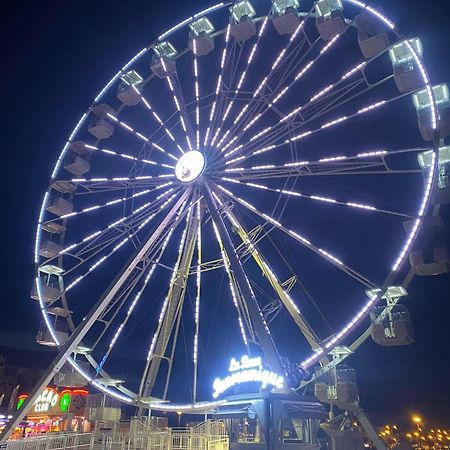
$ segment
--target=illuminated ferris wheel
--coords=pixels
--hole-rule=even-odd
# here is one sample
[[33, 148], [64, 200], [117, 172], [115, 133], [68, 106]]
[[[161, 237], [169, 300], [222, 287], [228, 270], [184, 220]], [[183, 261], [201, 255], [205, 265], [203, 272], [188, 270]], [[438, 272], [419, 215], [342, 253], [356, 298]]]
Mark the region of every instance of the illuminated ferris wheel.
[[[203, 410], [221, 402], [203, 396], [202, 357], [212, 359], [216, 350], [203, 351], [210, 336], [223, 334], [226, 313], [213, 315], [217, 302], [232, 319], [235, 340], [231, 351], [260, 356], [270, 373], [282, 376], [271, 384], [282, 390], [294, 389], [306, 381], [291, 375], [293, 364], [301, 373], [319, 366], [323, 374], [356, 349], [377, 328], [379, 341], [387, 345], [411, 342], [409, 327], [396, 328], [395, 304], [406, 292], [404, 265], [427, 213], [436, 174], [439, 140], [447, 131], [442, 111], [449, 106], [446, 85], [432, 86], [423, 64], [421, 40], [404, 38], [389, 17], [358, 0], [323, 0], [299, 3], [295, 0], [275, 0], [255, 5], [246, 0], [212, 6], [183, 20], [140, 51], [114, 75], [76, 125], [56, 163], [41, 208], [35, 246], [36, 279], [32, 296], [39, 302], [44, 322], [37, 341], [46, 345], [59, 345], [61, 352], [45, 381], [68, 364], [101, 391], [136, 407], [175, 411]], [[182, 402], [171, 396], [171, 382], [177, 370], [183, 371], [187, 395]], [[298, 355], [287, 354], [282, 335], [295, 336]], [[124, 367], [127, 354], [141, 362]]]

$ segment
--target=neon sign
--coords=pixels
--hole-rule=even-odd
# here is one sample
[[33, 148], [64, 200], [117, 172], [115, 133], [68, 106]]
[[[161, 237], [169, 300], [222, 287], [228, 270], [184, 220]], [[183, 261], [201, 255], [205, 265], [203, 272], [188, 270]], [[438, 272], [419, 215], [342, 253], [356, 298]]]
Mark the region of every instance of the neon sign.
[[251, 382], [255, 382], [260, 383], [262, 389], [271, 386], [280, 389], [284, 387], [284, 378], [280, 375], [263, 368], [262, 361], [260, 357], [251, 358], [245, 354], [238, 362], [235, 358], [231, 358], [229, 369], [229, 375], [222, 379], [218, 378], [215, 379], [213, 385], [213, 398], [216, 398], [230, 388], [239, 384]]
[[48, 412], [57, 405], [60, 397], [57, 391], [51, 388], [46, 388], [38, 397], [34, 403], [33, 408], [35, 413], [42, 412]]

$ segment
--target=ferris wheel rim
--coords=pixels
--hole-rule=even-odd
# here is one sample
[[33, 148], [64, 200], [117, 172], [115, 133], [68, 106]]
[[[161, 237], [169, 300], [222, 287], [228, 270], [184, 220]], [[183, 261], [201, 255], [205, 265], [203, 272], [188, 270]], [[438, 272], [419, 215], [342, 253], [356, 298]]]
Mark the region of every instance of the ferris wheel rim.
[[[201, 17], [213, 11], [230, 6], [231, 2], [214, 5], [184, 20], [161, 35], [150, 45], [140, 51], [122, 67], [104, 87], [95, 98], [91, 106], [82, 116], [76, 125], [61, 152], [51, 176], [51, 181], [54, 179], [69, 148], [69, 144], [73, 139], [90, 114], [91, 107], [99, 102], [109, 89], [123, 73], [150, 50], [155, 43], [164, 39], [194, 19]], [[132, 403], [137, 401], [136, 399], [106, 387], [85, 373], [75, 360], [70, 356], [69, 363], [91, 383], [97, 388], [125, 402]], [[416, 237], [425, 216], [422, 215], [413, 233], [407, 238], [408, 246], [402, 250], [403, 256], [399, 259], [396, 270], [390, 273], [382, 287], [386, 289], [406, 260], [406, 256]], [[395, 24], [373, 7], [357, 0], [343, 0], [349, 3], [360, 7], [368, 11], [379, 20], [388, 25], [398, 38], [403, 37]], [[42, 221], [48, 201], [51, 187], [49, 187], [46, 192], [41, 207], [36, 235], [35, 250], [35, 262], [38, 269], [39, 261], [38, 255]], [[420, 59], [411, 46], [411, 51], [421, 70], [421, 74], [429, 93], [435, 122], [436, 104], [427, 72]], [[422, 213], [429, 203], [431, 196], [431, 183], [437, 164], [437, 158], [434, 158], [433, 165], [429, 175], [428, 187], [422, 200]], [[45, 306], [38, 286], [38, 292], [41, 312], [48, 329], [57, 343], [57, 338], [49, 321]], [[314, 354], [302, 363], [303, 367], [308, 367], [318, 361], [323, 352]], [[148, 407], [157, 409], [163, 405], [149, 402]], [[183, 408], [192, 409], [193, 405], [175, 405], [179, 410]], [[361, 322], [366, 315], [362, 315], [348, 332]], [[339, 344], [340, 337], [326, 351], [331, 350], [334, 346]], [[36, 276], [36, 285], [40, 284]], [[370, 305], [375, 304], [378, 299]], [[440, 125], [436, 124], [436, 129]], [[437, 147], [436, 141], [434, 147]]]

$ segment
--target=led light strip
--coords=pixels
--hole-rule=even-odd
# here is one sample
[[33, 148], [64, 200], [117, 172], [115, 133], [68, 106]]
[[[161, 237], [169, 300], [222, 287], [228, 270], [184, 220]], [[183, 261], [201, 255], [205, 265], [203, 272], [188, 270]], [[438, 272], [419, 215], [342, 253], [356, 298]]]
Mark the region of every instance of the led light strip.
[[159, 145], [155, 143], [150, 141], [149, 139], [139, 132], [135, 131], [131, 126], [124, 122], [120, 120], [110, 113], [107, 113], [107, 116], [112, 120], [118, 124], [124, 129], [131, 133], [154, 148], [171, 158], [177, 161], [177, 158], [169, 152]]
[[[161, 259], [170, 240], [173, 234], [175, 227], [171, 227], [166, 237], [160, 250], [157, 258], [152, 264], [144, 280], [144, 282], [141, 288], [136, 295], [127, 312], [126, 316], [115, 332], [107, 350], [97, 368], [97, 373], [101, 370], [108, 357], [119, 337], [122, 331], [125, 326], [138, 303], [152, 276]], [[183, 210], [186, 203], [186, 201], [181, 207], [177, 214], [177, 219]]]
[[133, 233], [124, 238], [117, 244], [113, 248], [108, 254], [103, 256], [96, 261], [84, 274], [78, 277], [69, 284], [64, 290], [64, 292], [68, 292], [88, 275], [115, 253], [142, 229], [146, 225], [178, 195], [177, 192], [170, 197], [159, 207], [158, 211], [152, 214], [141, 223]]
[[135, 91], [140, 97], [142, 101], [145, 106], [152, 114], [155, 119], [164, 130], [165, 132], [171, 140], [173, 142], [174, 142], [178, 149], [181, 153], [184, 153], [184, 151], [180, 145], [177, 142], [174, 136], [154, 109], [149, 102], [133, 84], [133, 88]]
[[222, 177], [221, 179], [227, 182], [243, 185], [261, 190], [264, 190], [279, 193], [290, 196], [308, 199], [324, 203], [339, 205], [345, 206], [360, 210], [377, 212], [385, 214], [390, 214], [400, 216], [408, 217], [408, 215], [377, 208], [371, 205], [365, 204], [358, 202], [344, 202], [336, 200], [332, 198], [326, 197], [319, 195], [307, 195], [295, 191], [282, 189], [270, 188], [266, 185], [242, 181], [232, 178]]
[[120, 197], [109, 201], [105, 203], [91, 206], [78, 211], [74, 211], [70, 213], [62, 215], [63, 216], [58, 217], [58, 220], [72, 217], [81, 215], [82, 214], [100, 209], [106, 207], [122, 203], [127, 201], [141, 196], [158, 190], [162, 188], [173, 184], [172, 182], [168, 182], [160, 185], [152, 189], [147, 189], [143, 191], [138, 192], [128, 197]]
[[261, 212], [250, 203], [220, 185], [216, 186], [223, 191], [228, 197], [246, 207], [265, 220], [279, 229], [292, 237], [318, 255], [323, 257], [337, 267], [356, 279], [361, 283], [370, 288], [378, 287], [366, 278], [348, 266], [341, 260], [328, 251], [316, 246], [309, 240], [295, 231], [289, 229], [267, 214]]
[[[179, 114], [180, 120], [181, 125], [185, 134], [186, 141], [190, 150], [192, 150], [192, 145], [189, 138], [188, 133], [187, 126], [184, 119], [179, 99], [178, 98], [172, 81], [171, 76], [167, 75], [165, 78], [167, 81], [170, 90], [172, 94], [175, 106]], [[163, 57], [161, 61], [164, 72], [168, 73], [168, 71]], [[195, 39], [194, 44], [195, 46]]]
[[171, 172], [167, 174], [163, 174], [155, 176], [150, 176], [124, 177], [115, 177], [111, 178], [103, 177], [97, 177], [88, 179], [86, 178], [74, 178], [69, 180], [70, 182], [77, 183], [92, 183], [109, 182], [114, 181], [112, 182], [135, 181], [148, 180], [153, 179], [170, 178], [174, 176]]
[[[387, 101], [379, 101], [360, 109], [355, 113], [348, 116], [342, 116], [327, 122], [323, 124], [316, 129], [312, 130], [308, 130], [297, 135], [291, 138], [285, 140], [283, 144], [275, 144], [268, 147], [265, 151], [271, 150], [278, 147], [289, 143], [298, 141], [306, 137], [325, 129], [330, 128], [357, 116], [374, 110], [397, 99], [398, 98], [394, 98]], [[275, 126], [271, 126], [266, 128], [260, 132], [251, 137], [248, 143], [254, 142], [255, 141], [270, 131], [272, 131]], [[261, 149], [250, 153], [244, 157], [246, 159], [257, 154], [262, 153]], [[224, 157], [227, 159], [227, 156]]]
[[199, 202], [196, 209], [197, 219], [198, 224], [197, 237], [197, 258], [196, 281], [197, 287], [195, 305], [194, 319], [195, 325], [194, 347], [193, 352], [193, 361], [195, 366], [194, 370], [197, 371], [198, 355], [199, 330], [200, 322], [200, 305], [201, 283], [201, 264], [202, 260], [201, 245], [201, 217], [200, 202]]
[[[225, 169], [224, 172], [228, 173], [235, 172], [243, 172], [276, 169], [282, 169], [292, 167], [304, 167], [316, 165], [327, 164], [346, 160], [371, 158], [380, 157], [392, 154], [396, 154], [400, 151], [394, 151], [376, 150], [374, 151], [368, 151], [349, 156], [339, 155], [320, 159], [313, 161], [301, 161], [289, 163], [280, 166], [274, 165], [266, 165], [247, 167], [237, 167]], [[271, 150], [278, 146], [275, 145], [274, 145], [260, 149], [252, 154], [255, 155]]]
[[169, 284], [170, 288], [168, 293], [165, 298], [159, 317], [158, 321], [158, 325], [151, 342], [147, 356], [147, 365], [153, 357], [154, 350], [156, 345], [157, 338], [160, 332], [162, 324], [168, 305], [170, 298], [170, 296], [175, 279], [179, 271], [179, 266], [181, 262], [181, 255], [183, 250], [188, 228], [192, 213], [192, 206], [190, 206], [188, 213], [186, 217], [186, 225], [183, 231], [180, 242], [178, 250], [178, 256], [173, 268], [171, 278]]
[[154, 165], [172, 169], [175, 167], [167, 164], [160, 163], [150, 160], [138, 158], [128, 154], [124, 153], [117, 152], [110, 149], [100, 148], [93, 145], [88, 144], [84, 144], [84, 147], [90, 150], [96, 151], [111, 155], [122, 157], [122, 158], [138, 162], [149, 165]]
[[123, 217], [112, 222], [104, 229], [91, 233], [83, 238], [82, 240], [77, 243], [72, 244], [62, 249], [59, 255], [63, 255], [76, 248], [80, 245], [84, 243], [88, 242], [120, 224], [125, 222], [133, 216], [141, 212], [145, 209], [149, 207], [155, 206], [156, 203], [170, 194], [173, 190], [173, 188], [165, 191], [161, 194], [151, 201], [146, 203], [133, 211], [132, 213], [127, 216]]
[[214, 99], [211, 109], [209, 117], [209, 122], [205, 136], [204, 143], [205, 148], [208, 144], [209, 136], [217, 105], [218, 96], [222, 85], [222, 81], [225, 64], [227, 55], [230, 32], [230, 27], [232, 26], [228, 23], [227, 30], [225, 36], [225, 42], [224, 47], [222, 53], [220, 68], [220, 72], [216, 83], [216, 87]]
[[228, 278], [231, 293], [233, 302], [236, 308], [238, 315], [238, 323], [241, 333], [242, 338], [245, 346], [248, 348], [248, 341], [243, 322], [237, 298], [234, 279], [230, 268], [230, 264], [227, 256], [224, 250], [222, 241], [219, 234], [216, 224], [213, 221], [213, 227], [216, 239], [220, 249], [221, 255]]
[[[278, 93], [274, 99], [269, 105], [270, 107], [278, 102], [286, 95], [296, 82], [300, 80], [312, 67], [319, 59], [323, 55], [334, 45], [342, 34], [338, 34], [324, 46], [321, 50], [319, 54], [315, 59], [308, 62], [304, 66], [297, 74], [292, 82], [286, 86]], [[312, 103], [317, 100], [324, 95], [329, 91], [335, 87], [335, 83], [326, 87], [321, 91], [314, 95], [307, 104]], [[250, 128], [268, 109], [265, 110], [265, 111], [257, 116], [245, 127], [244, 126], [244, 131]], [[292, 112], [282, 118], [281, 122], [285, 121], [295, 114]], [[293, 110], [297, 113], [307, 105], [303, 105]], [[345, 75], [349, 76], [347, 71]]]
[[194, 56], [193, 60], [194, 68], [194, 85], [196, 104], [195, 114], [196, 116], [196, 147], [197, 151], [200, 151], [200, 107], [199, 109], [200, 101], [199, 73], [198, 62], [196, 47], [196, 41], [194, 38], [193, 43], [193, 47], [194, 51], [193, 52]]

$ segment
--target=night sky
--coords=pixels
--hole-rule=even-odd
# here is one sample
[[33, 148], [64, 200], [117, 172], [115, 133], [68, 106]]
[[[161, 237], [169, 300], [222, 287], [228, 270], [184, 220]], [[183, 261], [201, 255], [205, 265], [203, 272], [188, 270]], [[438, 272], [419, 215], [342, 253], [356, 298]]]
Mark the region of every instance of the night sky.
[[[1, 217], [3, 261], [2, 268], [2, 307], [0, 315], [0, 345], [19, 350], [42, 350], [34, 342], [39, 321], [37, 305], [28, 298], [34, 274], [33, 259], [34, 232], [39, 208], [55, 159], [75, 123], [99, 90], [124, 61], [166, 29], [193, 12], [210, 5], [206, 0], [137, 1], [127, 2], [112, 0], [108, 2], [82, 0], [77, 2], [48, 0], [44, 2], [7, 1], [2, 7], [4, 20], [0, 32], [4, 48], [1, 73], [2, 183], [3, 196]], [[412, 412], [418, 412], [435, 421], [450, 423], [450, 401], [449, 300], [450, 275], [431, 278], [416, 278], [410, 287], [408, 301], [416, 331], [416, 343], [409, 347], [385, 349], [368, 341], [349, 362], [357, 370], [363, 406], [379, 420], [405, 418]], [[445, 0], [426, 2], [416, 0], [379, 1], [375, 4], [381, 5], [408, 35], [421, 37], [425, 50], [425, 61], [434, 82], [450, 82], [450, 61], [448, 54], [450, 8]]]

